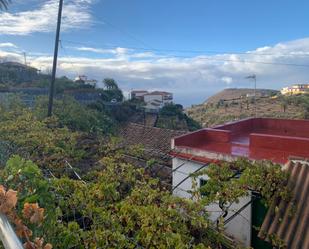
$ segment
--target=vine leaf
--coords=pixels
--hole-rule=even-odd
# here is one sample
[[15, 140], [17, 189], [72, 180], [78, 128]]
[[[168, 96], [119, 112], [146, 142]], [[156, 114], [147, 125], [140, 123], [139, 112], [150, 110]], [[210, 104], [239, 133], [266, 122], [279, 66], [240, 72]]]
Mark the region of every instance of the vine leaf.
[[16, 206], [17, 202], [17, 191], [11, 190], [11, 189], [7, 191], [5, 190], [4, 186], [0, 185], [0, 212], [5, 213], [5, 214], [12, 210]]
[[24, 206], [23, 210], [23, 214], [24, 218], [29, 219], [32, 224], [41, 224], [44, 219], [44, 208], [40, 208], [38, 204], [36, 203], [31, 204], [29, 203], [25, 203]]

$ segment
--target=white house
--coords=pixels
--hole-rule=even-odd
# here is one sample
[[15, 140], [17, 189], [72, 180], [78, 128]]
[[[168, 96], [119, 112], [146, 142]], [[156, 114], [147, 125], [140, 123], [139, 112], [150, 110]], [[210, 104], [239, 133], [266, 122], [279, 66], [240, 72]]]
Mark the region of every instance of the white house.
[[88, 79], [89, 78], [85, 75], [81, 75], [77, 76], [74, 80], [74, 82], [78, 82], [80, 81], [85, 83], [83, 84], [94, 86], [92, 87], [96, 87], [98, 82], [97, 80], [93, 79], [92, 80]]
[[168, 92], [160, 91], [156, 91], [150, 92], [143, 90], [135, 90], [131, 92], [131, 99], [138, 99], [143, 100], [146, 104], [145, 109], [149, 111], [155, 111], [157, 112], [165, 105], [173, 102], [173, 94]]
[[[191, 198], [190, 190], [192, 190], [193, 180], [190, 175], [208, 167], [210, 163], [215, 163], [219, 161], [233, 161], [240, 157], [246, 157], [250, 160], [268, 160], [283, 165], [287, 163], [291, 157], [300, 158], [309, 158], [309, 121], [300, 120], [267, 119], [259, 118], [251, 118], [220, 126], [214, 128], [204, 129], [172, 139], [173, 171], [173, 194], [185, 198]], [[253, 200], [250, 192], [248, 190], [248, 195], [240, 198], [238, 203], [232, 203], [225, 218], [225, 233], [246, 246], [252, 246], [253, 239], [260, 238], [254, 230], [254, 226], [260, 226], [263, 224], [255, 224], [252, 217], [260, 215]], [[210, 214], [210, 219], [216, 223], [219, 216], [223, 213], [219, 205], [215, 203], [206, 207]], [[198, 178], [196, 183], [198, 187], [207, 184], [208, 176], [203, 175]]]
[[173, 99], [173, 94], [171, 93], [160, 91], [153, 91], [155, 92], [151, 92], [144, 95], [144, 102], [147, 103], [151, 102], [155, 100], [159, 101], [163, 103], [163, 105], [170, 103], [172, 103]]
[[282, 88], [281, 93], [282, 95], [286, 95], [301, 94], [309, 93], [309, 84], [294, 84], [294, 85], [287, 87]]
[[[173, 159], [173, 170], [175, 170], [172, 177], [173, 181], [173, 187], [179, 186], [173, 191], [173, 194], [180, 197], [189, 198], [191, 197], [191, 194], [186, 191], [192, 190], [193, 182], [192, 178], [187, 178], [189, 174], [195, 172], [205, 164], [200, 162], [177, 157]], [[251, 220], [251, 203], [241, 212], [241, 215], [237, 216], [228, 223], [225, 228], [226, 228], [225, 233], [234, 238], [238, 241], [242, 243], [246, 246], [250, 246], [251, 236], [251, 225], [249, 221]], [[224, 218], [226, 219], [230, 218], [234, 213], [245, 205], [250, 202], [251, 198], [250, 193], [248, 193], [248, 196], [240, 199], [239, 203], [235, 203], [228, 209], [233, 211], [228, 213], [228, 216]], [[212, 221], [216, 222], [222, 213], [221, 209], [216, 203], [207, 207], [207, 211], [209, 211], [210, 217]], [[209, 178], [207, 175], [199, 176], [197, 183], [197, 187], [201, 187], [202, 185], [206, 183]], [[180, 167], [177, 171], [178, 166], [184, 166]]]
[[161, 109], [164, 105], [163, 102], [156, 99], [153, 100], [149, 102], [146, 102], [146, 104], [145, 109], [151, 111], [157, 111]]

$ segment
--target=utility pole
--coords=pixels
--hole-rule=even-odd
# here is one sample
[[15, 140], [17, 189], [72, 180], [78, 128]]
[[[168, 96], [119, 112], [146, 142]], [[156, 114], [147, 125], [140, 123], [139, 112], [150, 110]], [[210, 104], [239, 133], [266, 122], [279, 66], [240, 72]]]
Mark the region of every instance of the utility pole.
[[55, 45], [54, 54], [53, 65], [51, 81], [50, 86], [49, 96], [48, 113], [48, 117], [51, 117], [52, 115], [53, 104], [54, 92], [54, 88], [56, 76], [57, 64], [58, 54], [59, 40], [60, 36], [61, 20], [62, 16], [63, 0], [59, 0], [59, 4], [58, 17], [56, 35]]

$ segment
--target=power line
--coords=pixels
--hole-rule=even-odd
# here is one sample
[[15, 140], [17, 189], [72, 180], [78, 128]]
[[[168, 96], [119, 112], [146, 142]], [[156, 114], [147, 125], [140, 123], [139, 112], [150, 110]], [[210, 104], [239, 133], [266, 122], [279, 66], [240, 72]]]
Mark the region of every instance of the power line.
[[[179, 55], [165, 54], [165, 56], [169, 56], [169, 58], [174, 58], [191, 59], [195, 59], [211, 61], [220, 62], [225, 62], [242, 63], [247, 64], [245, 63], [254, 64], [274, 65], [277, 66], [284, 66], [303, 67], [309, 67], [309, 64], [304, 64], [288, 63], [274, 62], [258, 61], [254, 61], [242, 59], [224, 59], [211, 57], [207, 57], [199, 56], [193, 57], [183, 56]], [[86, 45], [85, 43], [68, 41], [67, 40], [64, 42]], [[112, 48], [116, 49], [118, 47], [107, 46], [105, 47], [99, 47], [102, 48]], [[133, 49], [140, 49], [138, 48], [128, 47], [126, 48]], [[155, 52], [156, 50], [147, 49], [150, 51]], [[249, 55], [251, 54], [246, 54]]]
[[[65, 55], [65, 56], [69, 58], [70, 57], [67, 52], [66, 48], [63, 46], [62, 41], [63, 40], [59, 40], [60, 44], [60, 47]], [[67, 61], [71, 64], [72, 68], [72, 69], [76, 74], [77, 77], [79, 74], [79, 72], [73, 68], [75, 68], [75, 65], [71, 62], [73, 61]]]
[[152, 46], [148, 44], [139, 38], [138, 38], [134, 35], [126, 30], [125, 30], [122, 28], [120, 28], [117, 26], [108, 21], [104, 18], [105, 19], [100, 18], [96, 18], [98, 19], [102, 22], [98, 22], [96, 23], [102, 24], [106, 24], [128, 37], [141, 44], [146, 47], [150, 48], [151, 50]]
[[[205, 50], [195, 50], [169, 49], [149, 48], [143, 47], [129, 46], [125, 46], [126, 48], [144, 51], [155, 52], [168, 52], [183, 53], [202, 54], [223, 55], [236, 55], [257, 56], [282, 56], [280, 57], [288, 56], [309, 57], [309, 51], [304, 52], [304, 54], [296, 54], [292, 52], [290, 53], [263, 53], [245, 52], [227, 51]], [[64, 40], [65, 42], [74, 44], [78, 44], [86, 46], [94, 46], [93, 44], [68, 40]], [[95, 47], [98, 48], [117, 48], [122, 46], [114, 45], [115, 46], [109, 45], [103, 45], [105, 46]]]

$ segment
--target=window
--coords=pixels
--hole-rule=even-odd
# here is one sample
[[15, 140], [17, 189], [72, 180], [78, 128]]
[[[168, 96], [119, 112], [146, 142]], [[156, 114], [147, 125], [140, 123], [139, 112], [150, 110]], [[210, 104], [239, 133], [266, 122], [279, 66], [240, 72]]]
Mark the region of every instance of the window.
[[207, 184], [208, 180], [202, 179], [201, 177], [200, 182], [200, 187], [201, 187]]
[[[202, 178], [200, 178], [200, 183], [199, 187], [201, 188], [207, 184], [208, 180], [206, 180]], [[210, 193], [204, 190], [200, 190], [201, 196], [203, 197], [208, 195]]]

